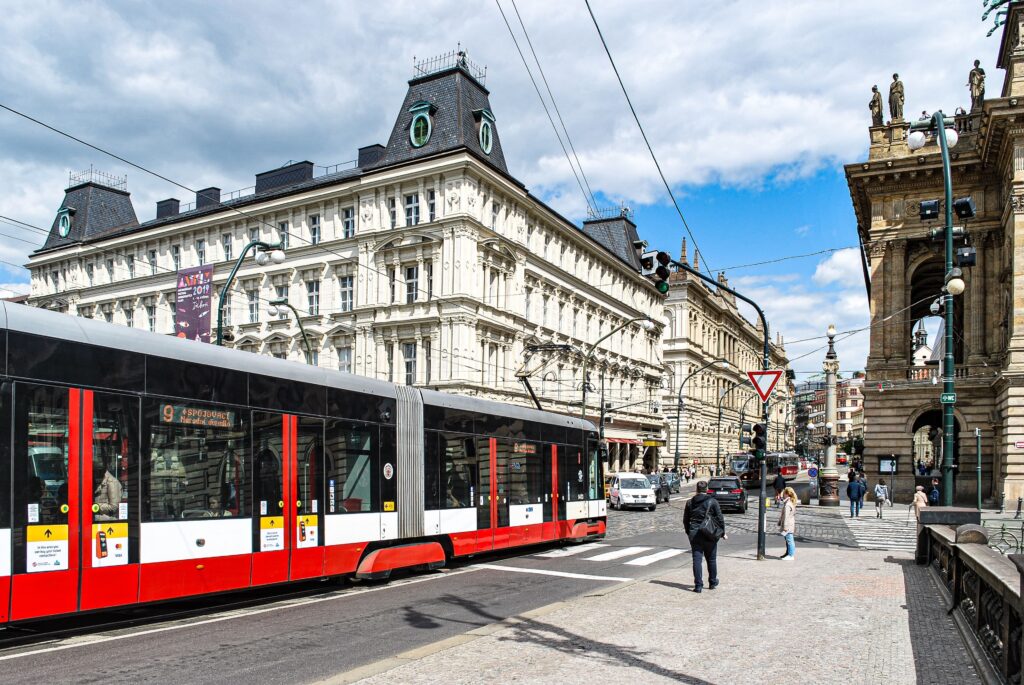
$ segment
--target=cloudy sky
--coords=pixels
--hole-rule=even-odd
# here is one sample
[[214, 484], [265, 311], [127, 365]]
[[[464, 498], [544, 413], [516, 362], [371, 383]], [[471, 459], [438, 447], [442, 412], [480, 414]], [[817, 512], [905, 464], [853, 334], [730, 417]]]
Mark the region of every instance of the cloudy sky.
[[[590, 0], [654, 150], [711, 269], [726, 269], [732, 283], [764, 304], [772, 328], [791, 342], [820, 335], [831, 322], [848, 331], [868, 324], [853, 212], [841, 165], [866, 158], [869, 88], [877, 83], [885, 94], [893, 72], [899, 72], [907, 91], [906, 114], [968, 105], [967, 74], [976, 57], [989, 72], [989, 95], [998, 94], [1003, 74], [994, 67], [999, 35], [987, 38], [978, 0], [935, 2], [800, 0], [706, 2], [694, 0]], [[359, 146], [386, 141], [416, 59], [450, 51], [460, 42], [473, 60], [487, 67], [487, 84], [510, 171], [547, 202], [573, 219], [585, 218], [586, 203], [494, 0], [246, 2], [65, 2], [0, 0], [0, 102], [195, 188], [218, 186], [226, 191], [253, 185], [254, 174], [302, 158], [326, 166], [351, 160]], [[515, 0], [590, 185], [602, 205], [628, 204], [650, 246], [678, 252], [683, 232], [611, 69], [582, 0]], [[156, 200], [174, 196], [190, 202], [181, 190], [0, 110], [0, 214], [49, 228], [71, 171], [95, 166], [110, 173], [126, 175], [140, 221], [154, 217]], [[43, 236], [0, 222], [0, 288], [24, 290], [28, 272], [18, 267]], [[866, 332], [842, 339], [838, 347], [845, 371], [863, 368], [869, 339]], [[796, 371], [820, 370], [820, 340], [787, 345]], [[511, 0], [500, 0], [539, 83], [540, 79]], [[753, 266], [746, 265], [810, 253], [820, 254]]]

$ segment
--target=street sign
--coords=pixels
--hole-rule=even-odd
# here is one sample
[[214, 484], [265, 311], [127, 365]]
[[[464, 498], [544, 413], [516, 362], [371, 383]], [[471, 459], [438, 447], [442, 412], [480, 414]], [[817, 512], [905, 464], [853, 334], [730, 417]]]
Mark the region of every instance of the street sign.
[[808, 469], [808, 476], [811, 478], [816, 478], [818, 474], [818, 470], [815, 468], [812, 468]]
[[781, 370], [767, 370], [765, 371], [748, 371], [747, 375], [759, 396], [763, 402], [767, 402], [769, 397], [784, 372]]
[[956, 393], [942, 393], [940, 396], [940, 403], [945, 404], [956, 404]]

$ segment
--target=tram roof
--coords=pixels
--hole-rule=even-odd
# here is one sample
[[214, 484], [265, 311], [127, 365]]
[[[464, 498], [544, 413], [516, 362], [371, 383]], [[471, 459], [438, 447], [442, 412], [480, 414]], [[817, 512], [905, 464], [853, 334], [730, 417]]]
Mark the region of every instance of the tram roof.
[[[360, 375], [321, 368], [302, 363], [222, 347], [51, 311], [27, 305], [0, 301], [0, 329], [9, 330], [171, 359], [266, 376], [392, 398], [397, 398], [396, 385]], [[429, 405], [504, 416], [508, 418], [558, 424], [577, 429], [594, 430], [593, 424], [575, 417], [500, 402], [424, 389], [419, 389], [425, 405]]]

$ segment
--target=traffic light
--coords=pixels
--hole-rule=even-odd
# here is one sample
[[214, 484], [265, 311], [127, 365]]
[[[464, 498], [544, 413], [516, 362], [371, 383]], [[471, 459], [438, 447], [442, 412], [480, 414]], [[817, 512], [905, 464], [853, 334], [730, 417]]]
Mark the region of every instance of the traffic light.
[[741, 423], [740, 442], [740, 449], [751, 444], [751, 436], [747, 435], [752, 429], [752, 425], [749, 423]]
[[640, 258], [641, 271], [641, 275], [646, 276], [654, 276], [656, 268], [655, 265], [656, 263], [655, 258], [658, 253], [655, 251], [650, 251], [642, 254]]
[[669, 289], [669, 282], [670, 272], [668, 267], [672, 260], [670, 255], [666, 252], [658, 252], [656, 255], [656, 260], [658, 264], [654, 272], [656, 279], [655, 286], [659, 293], [663, 294], [667, 294]]
[[759, 453], [758, 456], [761, 456], [766, 448], [767, 444], [766, 440], [767, 428], [765, 423], [758, 423], [753, 426], [753, 436], [751, 442], [753, 449]]

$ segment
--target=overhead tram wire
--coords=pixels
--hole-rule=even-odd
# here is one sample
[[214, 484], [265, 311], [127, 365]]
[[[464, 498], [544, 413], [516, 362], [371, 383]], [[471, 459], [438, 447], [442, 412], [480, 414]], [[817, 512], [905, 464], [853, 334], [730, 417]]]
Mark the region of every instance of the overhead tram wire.
[[519, 44], [519, 43], [499, 1], [494, 0], [511, 36], [529, 77], [540, 100], [543, 108], [555, 133], [559, 143], [575, 177], [589, 209], [596, 215], [596, 201], [591, 193], [589, 197], [587, 191], [590, 185], [585, 190], [580, 178], [582, 167], [578, 173], [564, 144], [544, 99]]
[[597, 209], [598, 203], [585, 174], [562, 116], [539, 59], [532, 44], [530, 37], [520, 14], [515, 0], [511, 0], [512, 5], [535, 62], [537, 66], [550, 99], [568, 143], [574, 159], [589, 193], [591, 199], [595, 210]]
[[[680, 206], [664, 174], [626, 89], [602, 32], [590, 5], [589, 0], [584, 0], [600, 39], [632, 114], [668, 194], [672, 201], [674, 206], [695, 249], [699, 249], [697, 241], [684, 216]], [[709, 275], [713, 271], [709, 265], [705, 254], [704, 265]]]

